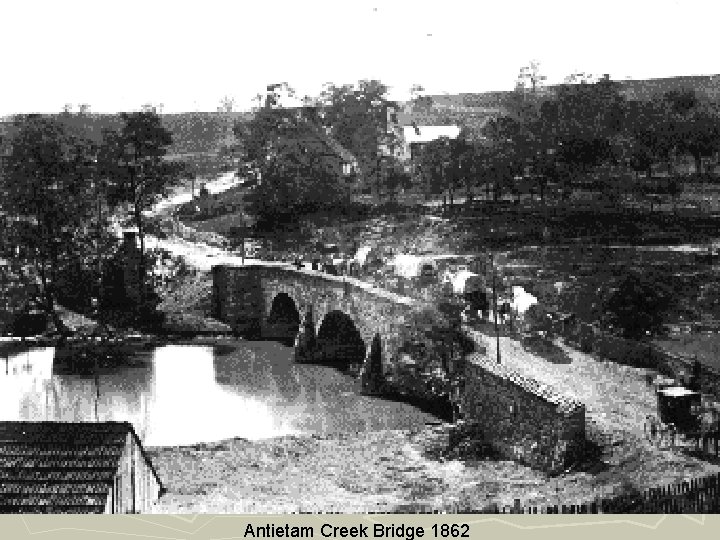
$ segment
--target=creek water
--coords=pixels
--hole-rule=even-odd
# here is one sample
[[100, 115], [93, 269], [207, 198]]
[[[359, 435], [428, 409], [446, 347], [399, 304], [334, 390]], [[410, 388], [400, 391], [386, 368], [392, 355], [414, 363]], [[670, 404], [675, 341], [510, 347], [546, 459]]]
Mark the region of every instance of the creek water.
[[292, 348], [272, 342], [238, 342], [228, 346], [164, 346], [135, 354], [120, 365], [76, 372], [55, 348], [32, 349], [0, 359], [0, 420], [19, 421], [130, 421], [146, 446], [186, 445], [238, 437], [254, 440], [283, 435], [345, 433], [367, 430], [416, 428], [438, 419], [407, 404], [359, 395], [357, 380], [330, 367], [292, 363]]

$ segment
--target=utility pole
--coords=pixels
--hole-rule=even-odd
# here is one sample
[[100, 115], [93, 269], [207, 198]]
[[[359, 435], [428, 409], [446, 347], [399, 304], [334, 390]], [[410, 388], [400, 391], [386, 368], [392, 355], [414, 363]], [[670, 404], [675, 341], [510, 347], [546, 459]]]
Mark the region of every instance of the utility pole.
[[93, 161], [94, 166], [93, 171], [96, 191], [97, 207], [97, 238], [96, 249], [97, 265], [98, 287], [97, 310], [96, 315], [98, 323], [102, 329], [101, 321], [102, 317], [103, 284], [102, 273], [102, 211], [101, 184], [101, 179], [97, 169], [97, 157]]
[[496, 349], [497, 363], [500, 364], [501, 362], [500, 341], [499, 338], [498, 315], [498, 304], [496, 286], [496, 278], [493, 257], [492, 253], [490, 253], [490, 263], [492, 275], [492, 285], [494, 308], [494, 326], [496, 338]]
[[378, 204], [381, 204], [382, 200], [381, 192], [382, 180], [382, 174], [381, 155], [379, 146], [378, 144], [378, 148], [376, 156], [376, 180], [377, 194]]

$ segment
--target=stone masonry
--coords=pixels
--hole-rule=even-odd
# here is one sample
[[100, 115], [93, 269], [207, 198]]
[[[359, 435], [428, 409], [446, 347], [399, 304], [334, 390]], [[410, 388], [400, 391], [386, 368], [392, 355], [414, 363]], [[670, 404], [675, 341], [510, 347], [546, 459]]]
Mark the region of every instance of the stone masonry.
[[280, 293], [285, 293], [293, 300], [301, 318], [302, 333], [307, 334], [306, 319], [311, 316], [316, 336], [326, 315], [332, 311], [339, 311], [350, 317], [361, 335], [368, 354], [374, 337], [379, 335], [383, 362], [386, 367], [395, 360], [409, 315], [423, 305], [416, 300], [376, 288], [357, 279], [345, 276], [335, 276], [308, 269], [300, 269], [288, 264], [270, 264], [266, 263], [241, 266], [214, 266], [213, 271], [215, 317], [231, 326], [238, 332], [261, 337], [275, 297]]
[[[263, 337], [274, 298], [283, 292], [293, 300], [301, 319], [296, 338], [296, 361], [302, 362], [304, 351], [311, 348], [326, 315], [333, 311], [340, 311], [352, 320], [364, 342], [367, 357], [361, 375], [366, 393], [376, 393], [381, 387], [389, 366], [398, 360], [402, 337], [414, 311], [423, 307], [423, 303], [375, 287], [353, 278], [331, 275], [286, 264], [263, 263], [240, 266], [213, 266], [213, 304], [216, 318], [230, 325], [238, 332]], [[465, 420], [477, 426], [485, 439], [503, 456], [549, 472], [559, 471], [578, 458], [584, 449], [585, 435], [585, 405], [565, 398], [547, 386], [519, 375], [479, 354], [469, 356], [462, 407]]]
[[524, 377], [492, 359], [480, 354], [473, 354], [468, 362], [463, 403], [463, 413], [466, 421], [477, 426], [484, 440], [491, 444], [503, 457], [521, 462], [549, 473], [560, 472], [579, 458], [584, 450], [585, 438], [585, 408], [583, 404], [565, 397], [550, 387], [535, 380]]

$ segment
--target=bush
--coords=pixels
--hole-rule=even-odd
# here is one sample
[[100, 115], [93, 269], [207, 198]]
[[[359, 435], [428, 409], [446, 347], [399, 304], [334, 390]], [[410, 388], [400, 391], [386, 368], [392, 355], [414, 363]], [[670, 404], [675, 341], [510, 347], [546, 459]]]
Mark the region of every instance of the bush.
[[75, 261], [65, 267], [59, 272], [55, 282], [56, 297], [59, 304], [75, 312], [86, 315], [92, 315], [94, 307], [92, 304], [92, 297], [98, 298], [99, 294], [98, 273], [94, 268], [88, 268], [79, 261]]
[[[156, 310], [161, 300], [150, 280], [145, 280], [143, 300], [134, 300], [126, 294], [124, 279], [124, 262], [116, 259], [108, 262], [103, 277], [103, 291], [100, 308], [103, 317], [107, 322], [119, 327], [132, 327], [142, 330], [154, 331], [160, 328], [164, 317], [162, 313]], [[152, 263], [152, 258], [146, 260], [148, 266]]]
[[434, 309], [425, 309], [412, 314], [411, 321], [406, 321], [406, 332], [401, 338], [401, 344], [400, 351], [408, 353], [417, 363], [416, 374], [419, 379], [411, 383], [431, 389], [431, 393], [438, 395], [448, 395], [453, 381], [461, 380], [464, 375], [465, 355], [475, 351], [475, 343], [444, 314]]
[[641, 338], [662, 332], [665, 314], [671, 303], [672, 293], [665, 280], [654, 276], [647, 276], [634, 272], [629, 272], [622, 277], [618, 287], [610, 295], [603, 306], [606, 320], [609, 325], [615, 328], [626, 338]]

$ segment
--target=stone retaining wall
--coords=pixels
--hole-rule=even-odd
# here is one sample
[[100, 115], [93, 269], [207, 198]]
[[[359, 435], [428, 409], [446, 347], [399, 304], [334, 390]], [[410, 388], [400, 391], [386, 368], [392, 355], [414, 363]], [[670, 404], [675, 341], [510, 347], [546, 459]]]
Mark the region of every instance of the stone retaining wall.
[[532, 379], [526, 378], [481, 354], [471, 355], [468, 363], [463, 402], [463, 414], [467, 422], [476, 424], [484, 439], [505, 458], [512, 459], [547, 472], [559, 472], [573, 463], [582, 455], [585, 443], [585, 407], [580, 403], [566, 398], [550, 387]]

